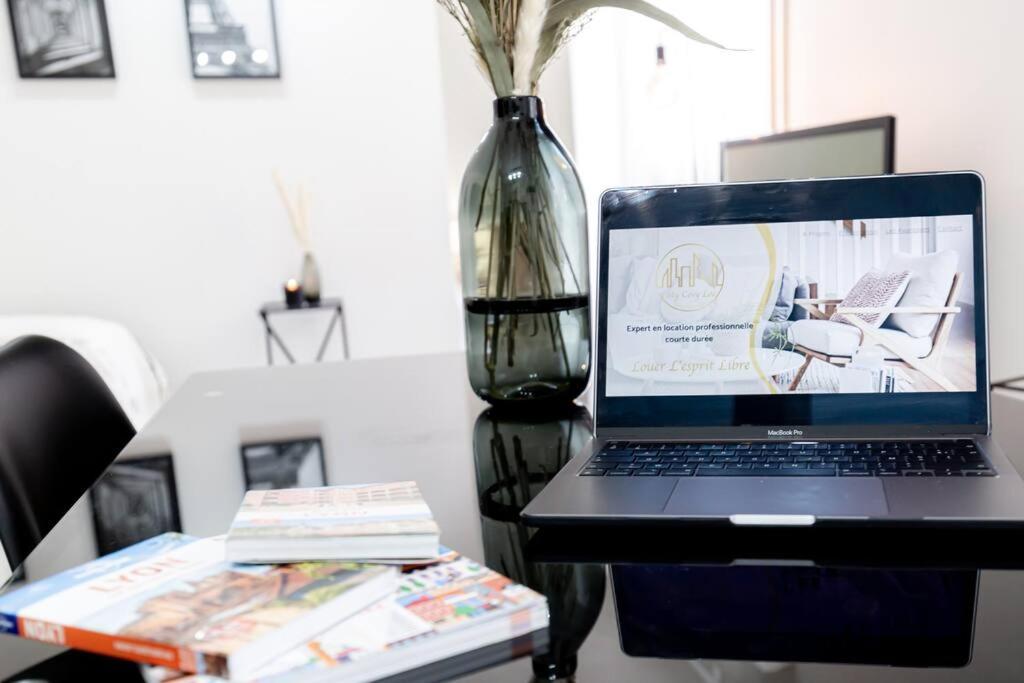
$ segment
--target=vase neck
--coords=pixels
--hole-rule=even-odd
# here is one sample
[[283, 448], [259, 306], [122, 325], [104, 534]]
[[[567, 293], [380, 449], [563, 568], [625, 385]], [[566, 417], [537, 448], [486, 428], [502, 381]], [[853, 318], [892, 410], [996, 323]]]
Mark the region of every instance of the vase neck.
[[514, 119], [530, 119], [543, 120], [543, 108], [541, 98], [534, 96], [507, 96], [495, 99], [493, 107], [495, 121]]

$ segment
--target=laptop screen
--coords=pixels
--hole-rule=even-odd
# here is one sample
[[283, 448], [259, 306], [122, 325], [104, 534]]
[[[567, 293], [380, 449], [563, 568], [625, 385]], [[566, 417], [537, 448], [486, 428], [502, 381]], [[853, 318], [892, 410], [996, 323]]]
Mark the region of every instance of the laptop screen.
[[715, 437], [715, 427], [748, 427], [749, 438], [837, 436], [868, 436], [983, 433], [988, 429], [987, 361], [982, 181], [975, 173], [952, 173], [614, 190], [602, 195], [597, 368], [597, 428], [694, 428]]
[[606, 396], [784, 395], [791, 393], [852, 394], [963, 391], [976, 390], [973, 290], [973, 215], [945, 215], [889, 218], [843, 218], [790, 222], [653, 228], [613, 231], [609, 239]]

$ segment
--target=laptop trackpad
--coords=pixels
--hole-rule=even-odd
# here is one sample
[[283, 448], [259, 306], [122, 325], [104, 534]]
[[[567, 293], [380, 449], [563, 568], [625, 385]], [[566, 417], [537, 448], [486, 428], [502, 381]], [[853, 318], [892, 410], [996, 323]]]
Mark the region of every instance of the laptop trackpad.
[[743, 515], [813, 515], [817, 517], [856, 517], [885, 516], [888, 510], [882, 482], [876, 478], [787, 478], [783, 477], [763, 478], [733, 478], [699, 477], [678, 480], [677, 486], [663, 511], [666, 515], [691, 517]]

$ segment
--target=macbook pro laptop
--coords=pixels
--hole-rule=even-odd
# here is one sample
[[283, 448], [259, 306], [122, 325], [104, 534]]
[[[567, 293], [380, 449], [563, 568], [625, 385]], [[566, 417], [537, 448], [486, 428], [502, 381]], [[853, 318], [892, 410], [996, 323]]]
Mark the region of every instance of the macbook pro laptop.
[[1024, 482], [990, 437], [983, 178], [972, 172], [607, 190], [601, 197], [594, 438], [521, 513], [528, 524], [694, 522], [741, 525], [914, 524], [1012, 524], [1024, 522]]

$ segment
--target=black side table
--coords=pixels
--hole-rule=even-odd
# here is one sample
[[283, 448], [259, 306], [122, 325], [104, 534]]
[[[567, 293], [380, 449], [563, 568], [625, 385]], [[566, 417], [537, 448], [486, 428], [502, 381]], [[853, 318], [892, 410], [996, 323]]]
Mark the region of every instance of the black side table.
[[272, 325], [271, 318], [274, 314], [296, 313], [313, 311], [334, 310], [316, 357], [316, 362], [322, 361], [333, 330], [337, 321], [344, 360], [349, 360], [349, 351], [344, 313], [341, 299], [335, 298], [325, 298], [316, 303], [303, 302], [301, 306], [291, 307], [280, 301], [265, 303], [259, 308], [259, 314], [264, 324], [268, 365], [274, 365], [273, 346], [275, 342], [292, 365], [296, 362], [293, 355]]

